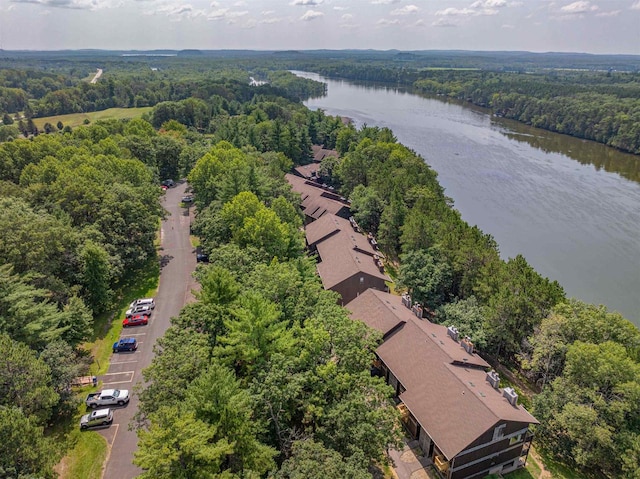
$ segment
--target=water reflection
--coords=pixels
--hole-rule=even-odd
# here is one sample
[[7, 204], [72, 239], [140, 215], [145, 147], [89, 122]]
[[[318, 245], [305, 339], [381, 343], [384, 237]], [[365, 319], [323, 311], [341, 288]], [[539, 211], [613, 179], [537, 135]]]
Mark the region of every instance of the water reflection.
[[546, 153], [560, 153], [584, 165], [592, 165], [598, 170], [604, 169], [606, 172], [619, 174], [623, 177], [640, 184], [640, 156], [624, 153], [600, 143], [584, 140], [539, 129], [511, 120], [499, 118], [492, 118], [492, 124], [499, 126], [501, 133], [513, 140], [527, 144]]

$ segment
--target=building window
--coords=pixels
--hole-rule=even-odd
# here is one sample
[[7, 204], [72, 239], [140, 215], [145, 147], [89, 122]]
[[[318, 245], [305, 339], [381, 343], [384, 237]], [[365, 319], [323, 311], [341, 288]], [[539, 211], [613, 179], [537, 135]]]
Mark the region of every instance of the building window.
[[523, 435], [521, 434], [516, 435], [518, 436], [514, 436], [510, 438], [509, 444], [510, 446], [518, 443], [522, 441]]
[[504, 435], [504, 429], [506, 428], [506, 424], [503, 424], [498, 426], [494, 429], [493, 440], [494, 441], [501, 439]]

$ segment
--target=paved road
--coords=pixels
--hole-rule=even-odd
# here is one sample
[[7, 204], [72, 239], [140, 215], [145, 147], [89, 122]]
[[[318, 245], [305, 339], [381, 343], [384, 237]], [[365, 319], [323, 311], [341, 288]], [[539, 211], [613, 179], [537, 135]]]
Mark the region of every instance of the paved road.
[[94, 77], [90, 82], [91, 84], [95, 84], [101, 76], [103, 72], [103, 70], [98, 68], [96, 73]]
[[[137, 337], [139, 344], [138, 352], [113, 354], [108, 372], [99, 378], [103, 383], [104, 388], [133, 389], [134, 385], [142, 382], [142, 370], [150, 364], [153, 357], [153, 346], [170, 325], [170, 318], [178, 315], [183, 306], [192, 299], [191, 290], [196, 287], [192, 274], [196, 266], [195, 255], [189, 239], [189, 231], [190, 221], [189, 210], [180, 207], [180, 201], [187, 185], [183, 183], [167, 191], [163, 199], [164, 207], [169, 213], [161, 228], [161, 272], [159, 286], [156, 296], [156, 307], [148, 325], [123, 330], [122, 337]], [[133, 453], [137, 448], [137, 437], [135, 431], [130, 431], [128, 427], [137, 409], [138, 399], [135, 395], [128, 405], [115, 411], [114, 424], [109, 428], [100, 431], [110, 445], [103, 479], [129, 479], [138, 476], [143, 471], [132, 464]]]

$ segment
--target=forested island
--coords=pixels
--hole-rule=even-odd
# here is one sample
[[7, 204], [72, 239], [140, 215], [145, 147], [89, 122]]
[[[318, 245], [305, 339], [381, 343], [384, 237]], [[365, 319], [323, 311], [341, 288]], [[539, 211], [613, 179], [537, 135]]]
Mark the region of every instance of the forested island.
[[[79, 440], [74, 432], [80, 409], [74, 378], [88, 373], [107, 331], [119, 332], [118, 316], [136, 280], [158, 270], [156, 235], [162, 214], [160, 182], [166, 178], [186, 178], [193, 191], [197, 218], [191, 228], [211, 262], [198, 268], [197, 301], [185, 307], [156, 346], [152, 367], [147, 369], [136, 424], [140, 440], [135, 462], [149, 478], [196, 477], [365, 478], [385, 468], [387, 449], [399, 445], [401, 431], [391, 389], [369, 371], [381, 335], [349, 317], [333, 292], [324, 290], [316, 274], [314, 259], [306, 253], [298, 198], [283, 177], [292, 167], [310, 162], [313, 144], [339, 152], [320, 163], [320, 178], [349, 200], [355, 221], [378, 239], [397, 292], [406, 290], [429, 310], [432, 322], [454, 326], [471, 339], [483, 358], [510, 373], [522, 400], [539, 421], [535, 445], [587, 477], [640, 477], [640, 331], [619, 314], [566, 297], [561, 285], [539, 275], [521, 255], [504, 261], [493, 238], [462, 220], [428, 162], [398, 142], [390, 129], [354, 125], [302, 106], [301, 100], [324, 93], [323, 84], [297, 77], [281, 68], [311, 68], [308, 59], [291, 52], [226, 58], [203, 55], [151, 58], [34, 56], [0, 58], [0, 142], [0, 223], [0, 351], [0, 477], [56, 477], [53, 467]], [[437, 70], [410, 77], [417, 88], [486, 104], [505, 116], [529, 110], [550, 119], [544, 102], [559, 95], [565, 112], [588, 104], [597, 116], [611, 111], [609, 101], [616, 103], [615, 121], [600, 141], [639, 153], [638, 74], [611, 72], [540, 74]], [[70, 128], [63, 118], [50, 119], [47, 127], [37, 128], [37, 118], [114, 108], [154, 107], [140, 118], [101, 120]], [[316, 71], [349, 77], [344, 62], [315, 55]], [[87, 82], [98, 62], [105, 73], [96, 85]], [[268, 80], [266, 85], [249, 86], [250, 75]], [[363, 72], [375, 69], [359, 57]]]

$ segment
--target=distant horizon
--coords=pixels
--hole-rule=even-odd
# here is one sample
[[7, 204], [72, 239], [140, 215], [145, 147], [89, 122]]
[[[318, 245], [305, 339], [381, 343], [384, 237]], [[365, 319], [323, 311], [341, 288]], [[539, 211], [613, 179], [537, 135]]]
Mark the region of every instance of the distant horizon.
[[428, 0], [227, 0], [0, 0], [0, 47], [6, 51], [54, 51], [87, 49], [117, 51], [166, 49], [243, 50], [279, 51], [284, 50], [319, 50], [482, 51], [486, 52], [505, 51], [579, 53], [602, 55], [640, 55], [640, 0]]
[[310, 52], [380, 52], [385, 53], [389, 52], [410, 53], [449, 52], [466, 53], [504, 53], [546, 55], [576, 55], [599, 56], [613, 56], [640, 57], [640, 53], [595, 53], [583, 51], [543, 51], [521, 50], [494, 50], [462, 49], [405, 49], [391, 48], [387, 49], [361, 48], [313, 48], [299, 49], [295, 48], [273, 49], [245, 48], [222, 48], [218, 49], [202, 48], [150, 48], [146, 49], [138, 48], [117, 49], [95, 48], [72, 48], [50, 49], [14, 49], [0, 48], [0, 51], [14, 53], [28, 52], [33, 53], [80, 52], [114, 52], [118, 53], [125, 52], [185, 52], [189, 51], [198, 52], [255, 52], [259, 53]]

